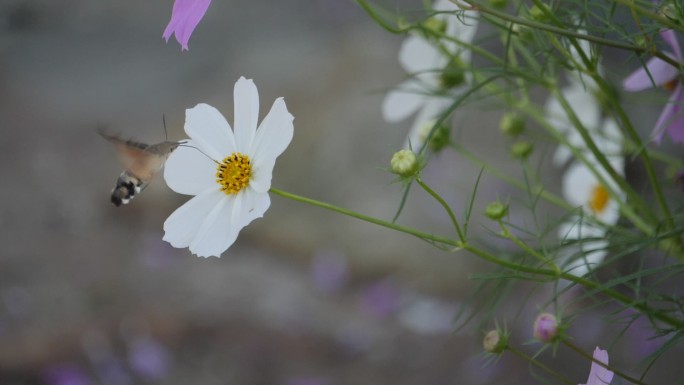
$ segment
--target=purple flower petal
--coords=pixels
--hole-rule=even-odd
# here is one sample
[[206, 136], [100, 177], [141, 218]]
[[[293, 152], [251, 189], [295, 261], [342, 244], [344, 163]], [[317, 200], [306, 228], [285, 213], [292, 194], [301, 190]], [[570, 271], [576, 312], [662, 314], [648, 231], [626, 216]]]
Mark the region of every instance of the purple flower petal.
[[660, 35], [672, 49], [674, 53], [675, 57], [678, 61], [682, 61], [683, 57], [676, 35], [674, 31], [670, 29], [661, 31]]
[[684, 97], [684, 90], [681, 85], [678, 85], [663, 109], [659, 118], [654, 128], [652, 135], [656, 143], [660, 143], [666, 129], [674, 141], [684, 141], [684, 123], [681, 111]]
[[658, 58], [652, 58], [646, 63], [645, 68], [641, 68], [635, 71], [626, 78], [623, 82], [623, 87], [626, 91], [633, 92], [661, 86], [677, 78], [679, 74], [678, 70], [670, 64]]
[[[592, 362], [590, 371], [588, 379], [585, 385], [609, 385], [613, 379], [614, 373], [596, 362]], [[594, 360], [598, 361], [608, 366], [608, 355], [607, 351], [603, 350], [596, 346], [593, 356]]]
[[182, 47], [182, 50], [188, 50], [188, 41], [194, 30], [201, 20], [209, 7], [211, 0], [175, 0], [172, 11], [172, 17], [163, 34], [163, 38], [168, 42], [172, 34], [175, 34], [176, 39]]

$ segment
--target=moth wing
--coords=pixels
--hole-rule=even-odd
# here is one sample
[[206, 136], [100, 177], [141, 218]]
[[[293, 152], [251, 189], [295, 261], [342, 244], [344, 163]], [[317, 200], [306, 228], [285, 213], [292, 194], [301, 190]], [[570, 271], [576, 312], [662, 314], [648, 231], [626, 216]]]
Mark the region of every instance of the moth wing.
[[121, 161], [124, 167], [128, 169], [134, 165], [150, 155], [147, 149], [150, 147], [146, 144], [137, 142], [130, 140], [124, 140], [120, 138], [106, 133], [100, 130], [99, 134], [114, 145]]
[[169, 154], [158, 154], [145, 151], [144, 154], [138, 157], [131, 163], [127, 169], [128, 172], [148, 183], [152, 176], [162, 168], [168, 155]]

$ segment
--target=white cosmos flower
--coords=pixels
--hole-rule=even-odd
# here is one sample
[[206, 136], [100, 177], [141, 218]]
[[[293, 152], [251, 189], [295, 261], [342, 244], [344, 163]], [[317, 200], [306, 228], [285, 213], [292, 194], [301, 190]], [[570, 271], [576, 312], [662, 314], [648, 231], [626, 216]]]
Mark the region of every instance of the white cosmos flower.
[[[471, 60], [471, 51], [466, 46], [473, 41], [478, 23], [476, 11], [464, 11], [449, 0], [437, 0], [432, 7], [435, 12], [453, 12], [451, 13], [437, 13], [433, 19], [445, 26], [444, 34], [462, 44], [446, 39], [427, 38], [420, 34], [411, 35], [402, 44], [399, 54], [399, 62], [412, 77], [400, 84], [395, 90], [388, 93], [383, 103], [382, 110], [384, 119], [392, 123], [401, 121], [418, 112], [409, 135], [412, 147], [416, 149], [422, 147], [422, 142], [415, 142], [420, 136], [419, 132], [425, 123], [439, 117], [454, 101], [454, 97], [464, 92], [471, 77], [466, 69]], [[445, 89], [442, 74], [452, 60], [457, 61], [462, 68], [456, 68], [465, 72], [463, 83], [449, 89]], [[460, 11], [458, 15], [453, 11]]]
[[[623, 200], [623, 195], [620, 191], [619, 187], [603, 169], [601, 165], [597, 163], [593, 166], [607, 183], [603, 184], [592, 171], [585, 164], [576, 162], [572, 164], [566, 172], [563, 178], [563, 194], [568, 203], [575, 207], [581, 207], [585, 216], [592, 217], [607, 225], [612, 225], [616, 223], [619, 218], [619, 200]], [[621, 157], [609, 162], [618, 175], [623, 175], [624, 162]], [[621, 196], [615, 197], [612, 195], [611, 191], [617, 192]]]
[[170, 155], [165, 167], [164, 178], [171, 189], [182, 194], [195, 196], [171, 214], [164, 224], [164, 240], [179, 248], [188, 247], [192, 253], [202, 257], [219, 256], [232, 245], [241, 229], [255, 219], [261, 217], [270, 205], [269, 191], [275, 159], [288, 147], [293, 135], [293, 117], [288, 111], [282, 98], [277, 98], [270, 110], [257, 129], [259, 109], [259, 99], [257, 89], [252, 80], [241, 77], [236, 83], [234, 89], [234, 130], [218, 110], [206, 104], [200, 104], [186, 111], [185, 131], [190, 138], [184, 146], [179, 147]]

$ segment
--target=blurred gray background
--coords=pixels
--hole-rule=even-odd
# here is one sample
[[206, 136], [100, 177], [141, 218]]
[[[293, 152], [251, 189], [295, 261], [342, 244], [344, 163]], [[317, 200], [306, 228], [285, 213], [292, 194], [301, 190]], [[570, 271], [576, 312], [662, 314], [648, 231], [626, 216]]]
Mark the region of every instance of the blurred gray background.
[[[275, 196], [266, 215], [243, 230], [235, 244], [220, 258], [201, 259], [162, 242], [162, 222], [188, 198], [170, 191], [159, 176], [129, 205], [117, 209], [109, 203], [109, 193], [121, 169], [114, 148], [95, 133], [98, 128], [147, 143], [164, 141], [163, 115], [170, 140], [182, 140], [185, 109], [204, 101], [218, 108], [232, 122], [232, 88], [239, 75], [254, 79], [259, 89], [263, 115], [275, 98], [282, 95], [295, 119], [295, 139], [275, 166], [274, 187], [391, 220], [401, 199], [401, 187], [386, 170], [393, 152], [402, 146], [410, 121], [393, 125], [383, 122], [380, 108], [384, 92], [405, 78], [396, 58], [402, 38], [383, 31], [350, 0], [302, 0], [282, 2], [215, 0], [189, 42], [190, 52], [182, 52], [175, 39], [166, 44], [160, 37], [171, 15], [172, 1], [0, 0], [0, 170], [3, 178], [0, 193], [0, 384], [274, 384], [297, 385], [372, 384], [456, 384], [519, 383], [531, 381], [530, 370], [522, 361], [506, 356], [494, 366], [486, 366], [480, 354], [481, 331], [473, 326], [452, 334], [452, 318], [473, 285], [468, 275], [488, 270], [471, 255], [443, 253], [416, 239]], [[456, 209], [464, 208], [479, 170], [444, 152], [427, 168], [425, 178]], [[515, 173], [518, 167], [507, 160], [504, 141], [490, 134], [498, 123], [498, 113], [476, 114], [459, 113], [454, 123], [465, 128], [460, 137], [474, 152], [488, 153]], [[429, 232], [451, 236], [448, 218], [424, 193], [414, 189], [401, 221]], [[531, 337], [530, 323], [545, 295], [536, 291], [529, 310], [521, 313], [519, 302], [503, 306], [529, 322], [520, 331], [521, 341]], [[510, 187], [485, 177], [478, 196], [477, 209], [498, 196], [507, 197]], [[570, 355], [578, 382], [586, 379], [589, 363]], [[409, 13], [421, 10], [419, 2], [406, 1], [394, 6]], [[592, 350], [600, 326], [582, 340]]]

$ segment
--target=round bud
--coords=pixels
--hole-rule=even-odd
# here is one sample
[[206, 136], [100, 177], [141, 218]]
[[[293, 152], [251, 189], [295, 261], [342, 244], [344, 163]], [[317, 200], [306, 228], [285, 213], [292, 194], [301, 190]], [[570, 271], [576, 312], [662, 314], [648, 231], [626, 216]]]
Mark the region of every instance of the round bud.
[[501, 132], [507, 135], [515, 137], [523, 132], [525, 128], [525, 119], [518, 114], [511, 112], [505, 114], [502, 118], [500, 122], [500, 128]]
[[511, 152], [514, 157], [521, 159], [525, 159], [532, 153], [533, 149], [533, 144], [529, 142], [524, 141], [520, 141], [515, 143], [511, 147]]
[[413, 151], [407, 149], [403, 149], [395, 153], [392, 158], [390, 163], [392, 173], [396, 174], [402, 177], [409, 177], [414, 175], [418, 172], [419, 168], [419, 164], [418, 159], [416, 155]]
[[488, 204], [485, 210], [485, 215], [489, 218], [493, 220], [499, 220], [503, 218], [507, 214], [508, 210], [508, 206], [498, 201]]
[[552, 342], [558, 333], [558, 322], [556, 318], [553, 314], [549, 313], [541, 313], [537, 318], [534, 323], [534, 337], [540, 341], [545, 343]]
[[483, 342], [483, 347], [487, 352], [494, 353], [501, 353], [506, 349], [507, 345], [507, 338], [501, 334], [498, 330], [490, 330], [485, 336]]

